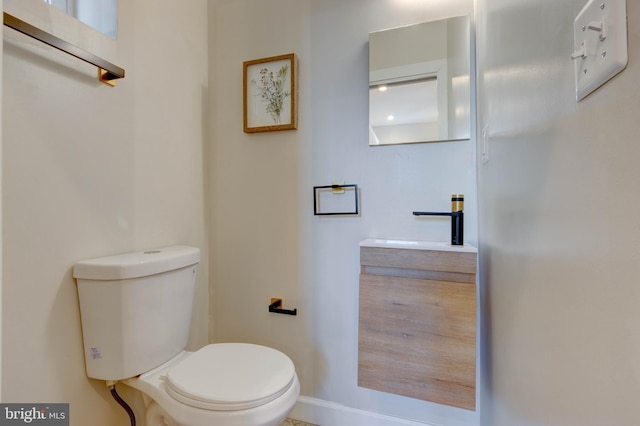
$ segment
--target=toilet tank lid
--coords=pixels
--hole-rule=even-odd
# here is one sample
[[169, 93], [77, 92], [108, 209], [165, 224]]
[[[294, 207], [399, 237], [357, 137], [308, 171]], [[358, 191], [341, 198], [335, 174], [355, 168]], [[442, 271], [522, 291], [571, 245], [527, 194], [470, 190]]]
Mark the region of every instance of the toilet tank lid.
[[184, 246], [170, 246], [165, 247], [86, 260], [78, 262], [74, 267], [73, 276], [80, 279], [107, 280], [116, 280], [136, 278], [170, 271], [197, 264], [200, 260], [200, 250], [194, 247]]

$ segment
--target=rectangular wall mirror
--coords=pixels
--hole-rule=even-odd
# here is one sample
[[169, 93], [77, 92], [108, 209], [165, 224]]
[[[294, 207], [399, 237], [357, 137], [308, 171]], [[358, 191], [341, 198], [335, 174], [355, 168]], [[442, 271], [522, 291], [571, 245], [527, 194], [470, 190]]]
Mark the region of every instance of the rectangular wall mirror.
[[370, 146], [443, 141], [465, 140], [470, 138], [471, 52], [470, 21], [468, 15], [441, 20], [422, 23], [369, 33], [369, 142]]

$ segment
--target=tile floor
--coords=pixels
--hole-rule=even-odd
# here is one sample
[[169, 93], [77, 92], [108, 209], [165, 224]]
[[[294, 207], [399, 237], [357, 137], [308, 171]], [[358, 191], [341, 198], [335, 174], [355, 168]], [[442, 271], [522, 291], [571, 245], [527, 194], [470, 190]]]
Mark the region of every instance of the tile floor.
[[298, 420], [287, 418], [282, 425], [283, 426], [319, 426], [308, 423], [303, 422]]

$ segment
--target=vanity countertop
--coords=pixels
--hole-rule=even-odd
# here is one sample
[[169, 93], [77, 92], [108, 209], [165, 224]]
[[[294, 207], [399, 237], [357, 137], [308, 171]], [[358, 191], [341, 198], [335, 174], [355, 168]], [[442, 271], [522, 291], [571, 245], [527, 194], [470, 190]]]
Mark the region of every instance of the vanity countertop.
[[401, 249], [424, 250], [447, 251], [460, 252], [477, 253], [477, 248], [471, 245], [466, 243], [463, 245], [453, 245], [448, 242], [427, 241], [407, 240], [383, 239], [365, 239], [359, 243], [360, 247], [373, 247], [378, 248]]

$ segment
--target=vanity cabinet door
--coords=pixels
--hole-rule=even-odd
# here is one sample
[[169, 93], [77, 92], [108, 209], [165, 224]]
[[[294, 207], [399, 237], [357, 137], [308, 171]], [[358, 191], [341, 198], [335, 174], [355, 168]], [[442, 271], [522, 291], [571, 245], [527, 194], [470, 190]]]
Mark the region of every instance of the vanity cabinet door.
[[360, 275], [358, 385], [363, 387], [467, 409], [475, 410], [476, 360], [476, 297], [475, 274], [463, 276], [448, 274], [448, 278], [455, 277], [453, 281], [429, 278], [409, 278], [405, 275], [422, 275], [417, 272], [392, 275], [377, 275], [364, 273]]

